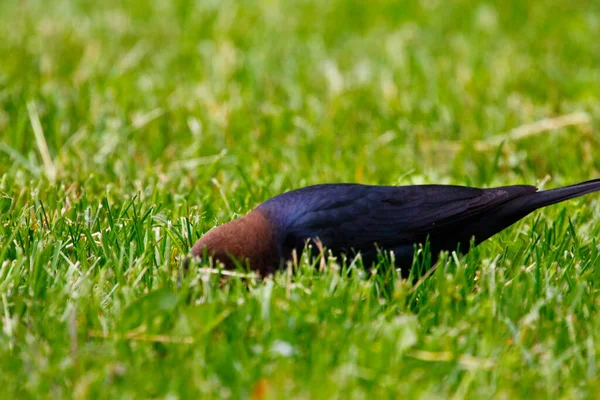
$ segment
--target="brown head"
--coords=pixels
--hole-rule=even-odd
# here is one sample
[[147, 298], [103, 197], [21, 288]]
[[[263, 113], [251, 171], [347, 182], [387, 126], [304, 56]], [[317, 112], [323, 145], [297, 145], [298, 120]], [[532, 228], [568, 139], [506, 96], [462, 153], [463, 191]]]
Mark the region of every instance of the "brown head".
[[278, 268], [281, 256], [280, 247], [277, 240], [276, 226], [266, 218], [264, 214], [256, 209], [245, 216], [214, 228], [202, 236], [194, 245], [192, 249], [192, 256], [199, 259], [207, 255], [224, 264], [226, 268], [233, 269], [237, 261], [242, 265], [249, 264], [250, 268], [264, 275], [272, 272]]

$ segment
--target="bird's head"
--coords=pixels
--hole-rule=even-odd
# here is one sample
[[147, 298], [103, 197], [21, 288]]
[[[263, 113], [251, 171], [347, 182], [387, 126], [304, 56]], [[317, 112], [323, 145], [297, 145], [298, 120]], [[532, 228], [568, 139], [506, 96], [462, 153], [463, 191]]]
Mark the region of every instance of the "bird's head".
[[216, 227], [204, 234], [194, 245], [192, 249], [192, 255], [197, 262], [202, 262], [208, 260], [211, 256], [214, 260], [223, 264], [229, 269], [234, 268], [236, 262], [242, 262], [239, 258], [241, 252], [237, 243], [237, 238], [229, 228], [228, 224], [224, 224]]
[[236, 264], [247, 265], [252, 269], [262, 274], [272, 272], [277, 268], [281, 252], [277, 240], [276, 227], [259, 211], [255, 210], [243, 217], [213, 228], [202, 236], [194, 245], [192, 249], [192, 256], [197, 260], [204, 261], [207, 256], [223, 264], [227, 269], [234, 269]]

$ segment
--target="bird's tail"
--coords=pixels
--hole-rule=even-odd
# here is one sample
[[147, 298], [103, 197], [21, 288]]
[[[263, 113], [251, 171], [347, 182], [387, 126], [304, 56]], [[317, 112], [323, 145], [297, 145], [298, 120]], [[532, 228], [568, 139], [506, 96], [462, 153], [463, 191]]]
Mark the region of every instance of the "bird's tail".
[[531, 195], [531, 199], [526, 203], [533, 210], [561, 202], [567, 200], [595, 192], [600, 191], [600, 179], [596, 179], [585, 182], [560, 188], [536, 192]]

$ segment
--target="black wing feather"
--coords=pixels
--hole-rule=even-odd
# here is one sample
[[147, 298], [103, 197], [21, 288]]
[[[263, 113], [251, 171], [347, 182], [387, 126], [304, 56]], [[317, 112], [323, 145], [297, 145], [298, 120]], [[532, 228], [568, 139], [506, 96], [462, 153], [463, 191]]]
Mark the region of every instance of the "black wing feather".
[[327, 248], [336, 250], [370, 251], [375, 243], [384, 248], [392, 248], [422, 241], [427, 236], [434, 237], [447, 234], [454, 228], [463, 235], [476, 236], [479, 232], [464, 232], [456, 228], [462, 223], [482, 219], [494, 209], [518, 197], [537, 191], [533, 186], [515, 186], [487, 189], [445, 185], [393, 186], [373, 186], [349, 184], [333, 184], [312, 186], [280, 195], [264, 203], [260, 208], [278, 221], [296, 244], [302, 246], [306, 239], [319, 238]]

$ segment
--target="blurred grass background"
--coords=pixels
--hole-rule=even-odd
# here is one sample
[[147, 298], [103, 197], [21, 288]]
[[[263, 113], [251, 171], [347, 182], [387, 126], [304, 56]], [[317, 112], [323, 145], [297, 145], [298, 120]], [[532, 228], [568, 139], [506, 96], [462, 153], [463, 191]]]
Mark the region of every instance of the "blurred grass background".
[[[181, 256], [205, 230], [246, 212], [260, 202], [283, 191], [322, 182], [355, 182], [375, 184], [447, 183], [486, 186], [523, 183], [553, 187], [600, 176], [600, 4], [593, 1], [486, 2], [398, 1], [121, 1], [3, 0], [0, 6], [0, 290], [2, 294], [1, 381], [8, 394], [20, 397], [232, 397], [277, 398], [287, 395], [310, 398], [389, 396], [460, 397], [592, 397], [597, 387], [598, 265], [599, 202], [594, 196], [549, 209], [495, 238], [463, 260], [452, 258], [416, 291], [387, 272], [341, 278], [338, 274], [302, 268], [292, 279], [284, 273], [272, 281], [252, 283], [248, 290], [242, 279], [191, 274], [178, 289], [176, 282]], [[538, 121], [546, 121], [543, 129], [519, 140], [513, 133]], [[573, 116], [571, 125], [555, 124], [563, 116]]]

